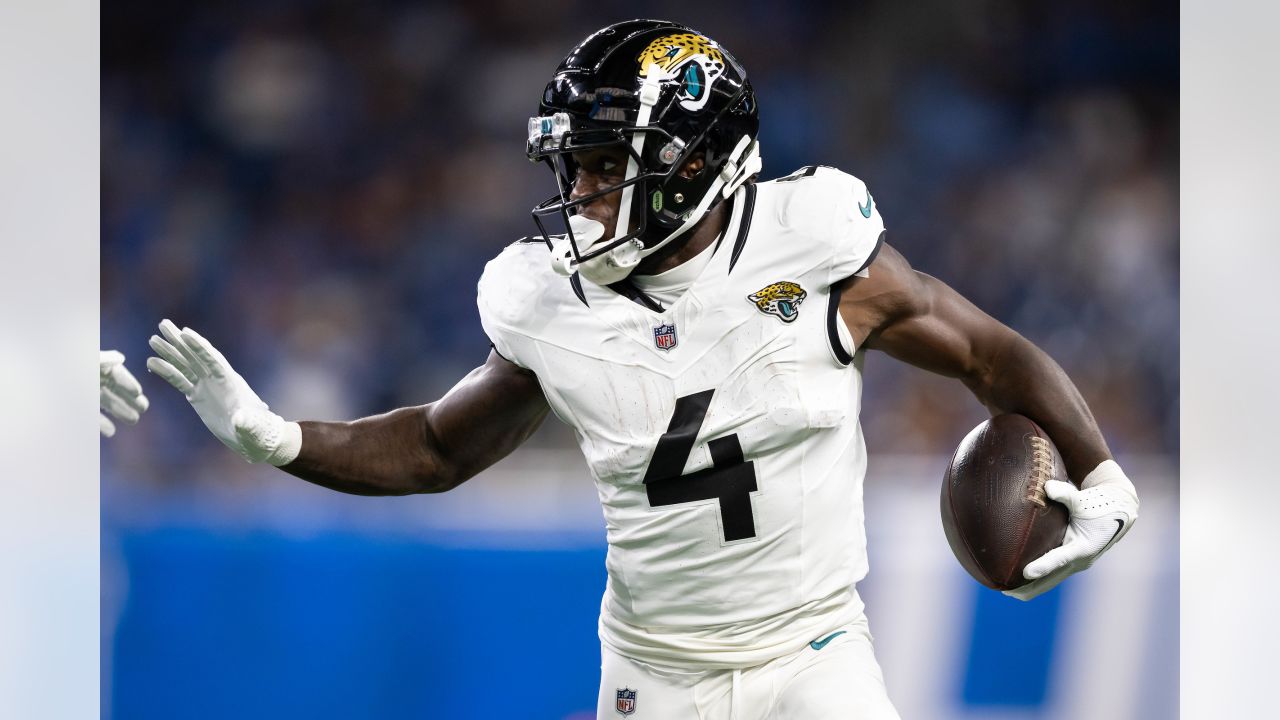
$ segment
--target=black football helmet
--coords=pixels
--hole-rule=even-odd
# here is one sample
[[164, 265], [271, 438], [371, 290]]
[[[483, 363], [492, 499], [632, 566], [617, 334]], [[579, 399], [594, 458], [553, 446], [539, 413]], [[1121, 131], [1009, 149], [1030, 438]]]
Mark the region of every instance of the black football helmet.
[[[757, 101], [743, 68], [723, 47], [695, 30], [670, 21], [631, 20], [612, 25], [590, 35], [563, 60], [542, 95], [539, 115], [529, 120], [527, 154], [531, 162], [546, 161], [557, 177], [558, 193], [534, 208], [532, 217], [553, 253], [553, 266], [567, 274], [581, 267], [588, 279], [620, 280], [643, 258], [685, 232], [759, 170]], [[624, 149], [630, 155], [624, 181], [575, 200], [569, 198], [577, 168], [571, 153], [608, 146]], [[578, 207], [620, 189], [623, 193], [615, 237], [596, 244], [582, 228], [594, 221], [571, 223]], [[705, 167], [692, 177], [682, 177], [677, 171], [698, 152], [704, 157]], [[562, 238], [548, 232], [546, 220], [557, 215], [569, 232]], [[637, 229], [629, 233], [633, 203], [644, 203]], [[602, 226], [595, 222], [595, 238], [603, 237]], [[602, 271], [602, 261], [612, 269]]]

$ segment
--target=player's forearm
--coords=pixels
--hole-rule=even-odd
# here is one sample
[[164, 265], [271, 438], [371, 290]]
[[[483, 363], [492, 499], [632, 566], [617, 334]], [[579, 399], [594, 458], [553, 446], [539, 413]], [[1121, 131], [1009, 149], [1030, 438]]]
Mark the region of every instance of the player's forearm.
[[337, 491], [362, 495], [399, 495], [444, 491], [455, 485], [447, 466], [433, 450], [434, 442], [428, 421], [428, 405], [399, 409], [391, 412], [350, 422], [302, 422], [302, 443], [298, 457], [281, 469], [305, 480]]
[[1011, 331], [979, 373], [966, 379], [966, 384], [993, 413], [1017, 413], [1027, 416], [1043, 427], [1058, 448], [1070, 477], [1078, 483], [1101, 462], [1111, 458], [1109, 449], [1084, 399], [1072, 381], [1054, 360], [1028, 340]]

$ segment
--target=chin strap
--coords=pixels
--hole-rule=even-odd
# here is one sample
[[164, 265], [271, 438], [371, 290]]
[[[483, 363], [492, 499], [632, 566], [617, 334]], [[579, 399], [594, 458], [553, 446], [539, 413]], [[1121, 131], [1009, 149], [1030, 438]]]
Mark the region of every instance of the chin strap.
[[[630, 241], [608, 252], [580, 263], [575, 261], [572, 246], [567, 235], [553, 241], [551, 263], [553, 268], [559, 275], [570, 276], [576, 271], [595, 284], [603, 286], [617, 282], [629, 275], [639, 261], [638, 241]], [[575, 239], [588, 249], [604, 235], [606, 227], [601, 223], [581, 215], [574, 215], [569, 217], [569, 229]]]
[[647, 248], [640, 250], [638, 261], [657, 251], [686, 232], [703, 219], [713, 203], [721, 196], [727, 199], [748, 179], [762, 169], [762, 161], [759, 150], [759, 143], [745, 134], [740, 140], [715, 179], [697, 206], [686, 214], [686, 218], [683, 224], [661, 241]]
[[[762, 159], [758, 140], [750, 140], [747, 136], [743, 136], [733, 154], [721, 172], [721, 177], [727, 177], [725, 186], [722, 192], [726, 199], [751, 178], [762, 170]], [[736, 160], [741, 154], [741, 161]], [[749, 145], [743, 146], [749, 141]]]

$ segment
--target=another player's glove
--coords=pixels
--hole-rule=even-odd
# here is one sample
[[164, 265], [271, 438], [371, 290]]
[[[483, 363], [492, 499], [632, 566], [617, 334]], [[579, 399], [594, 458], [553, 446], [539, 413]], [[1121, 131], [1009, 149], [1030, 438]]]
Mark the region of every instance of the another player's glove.
[[103, 436], [112, 437], [117, 429], [108, 414], [129, 424], [137, 423], [141, 415], [150, 405], [137, 380], [124, 365], [125, 356], [120, 351], [100, 351], [100, 431]]
[[1045, 491], [1050, 499], [1065, 504], [1071, 516], [1063, 544], [1028, 564], [1024, 570], [1024, 576], [1033, 582], [1003, 593], [1022, 600], [1028, 600], [1049, 590], [1070, 575], [1090, 567], [1100, 555], [1109, 549], [1127, 533], [1137, 519], [1139, 503], [1135, 487], [1114, 460], [1107, 460], [1094, 469], [1083, 481], [1080, 490], [1068, 482], [1052, 480], [1045, 484]]
[[148, 357], [147, 368], [184, 394], [208, 429], [222, 442], [251, 463], [268, 462], [277, 466], [285, 465], [297, 457], [301, 444], [301, 429], [297, 422], [288, 422], [270, 410], [241, 376], [232, 369], [225, 357], [205, 339], [190, 328], [179, 329], [167, 318], [158, 325], [162, 336], [152, 335], [150, 345], [159, 357]]

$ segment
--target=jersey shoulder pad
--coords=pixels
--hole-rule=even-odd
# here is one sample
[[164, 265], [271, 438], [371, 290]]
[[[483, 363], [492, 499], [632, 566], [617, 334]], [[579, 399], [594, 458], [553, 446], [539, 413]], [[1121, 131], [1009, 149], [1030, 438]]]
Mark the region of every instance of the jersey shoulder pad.
[[879, 249], [885, 228], [878, 207], [867, 186], [861, 179], [835, 168], [824, 166], [808, 166], [770, 183], [775, 186], [778, 220], [787, 228], [802, 235], [812, 236], [829, 258], [830, 281], [834, 282], [856, 274], [863, 274]]
[[541, 240], [523, 239], [509, 245], [497, 256], [487, 263], [477, 286], [477, 304], [483, 328], [496, 350], [508, 360], [524, 365], [518, 358], [523, 340], [531, 334], [539, 316], [547, 316], [547, 299], [562, 294], [560, 286], [568, 287], [568, 280], [555, 273], [550, 264], [548, 250]]

